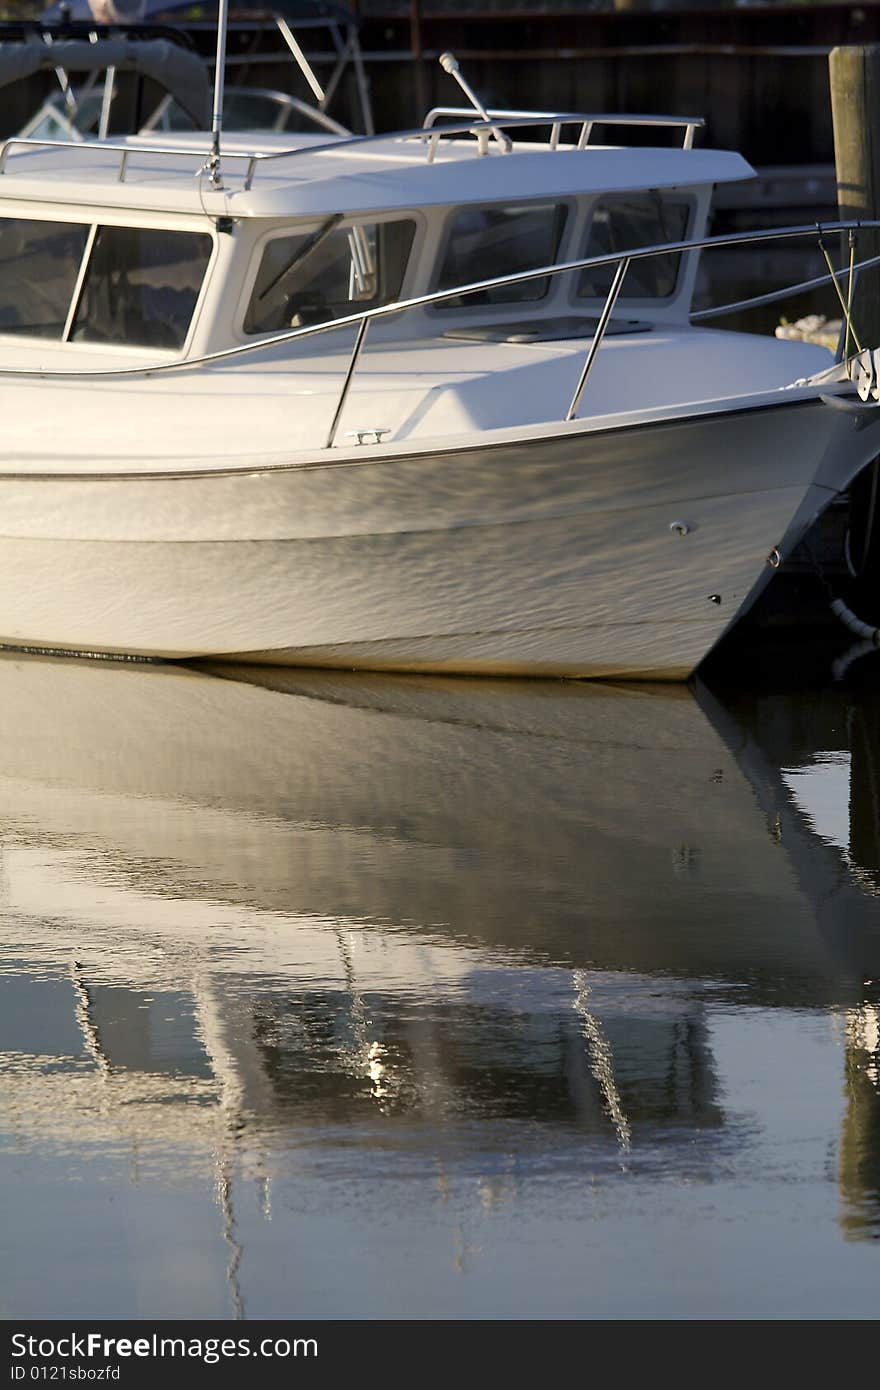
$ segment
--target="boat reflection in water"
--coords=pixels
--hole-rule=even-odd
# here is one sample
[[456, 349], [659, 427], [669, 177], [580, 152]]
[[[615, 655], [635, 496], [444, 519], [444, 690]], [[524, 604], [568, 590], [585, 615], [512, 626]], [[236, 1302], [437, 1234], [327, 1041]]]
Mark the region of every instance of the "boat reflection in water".
[[[869, 702], [842, 688], [815, 695], [715, 696], [708, 691], [267, 671], [203, 671], [4, 656], [1, 660], [0, 792], [3, 930], [0, 1031], [8, 1123], [0, 1124], [3, 1168], [24, 1152], [77, 1179], [108, 1163], [131, 1209], [145, 1186], [162, 1195], [136, 1245], [145, 1267], [153, 1244], [170, 1242], [186, 1268], [138, 1287], [139, 1316], [201, 1311], [183, 1251], [194, 1249], [192, 1203], [169, 1234], [154, 1211], [181, 1184], [214, 1194], [218, 1246], [199, 1267], [227, 1280], [205, 1315], [322, 1316], [690, 1315], [744, 1292], [763, 1237], [760, 1183], [770, 1183], [785, 1227], [794, 1190], [803, 1227], [832, 1227], [838, 1253], [880, 1234], [880, 826], [880, 729]], [[40, 1287], [44, 1316], [109, 1309], [107, 1288], [75, 1291], [56, 1248], [58, 1288]], [[801, 1255], [795, 1244], [770, 1267], [799, 1288]], [[752, 1233], [746, 1251], [725, 1249], [739, 1217]], [[851, 1316], [859, 1312], [846, 1271], [835, 1271]], [[302, 1273], [292, 1269], [289, 1242], [306, 1240]], [[831, 1150], [841, 1195], [827, 1179]]]

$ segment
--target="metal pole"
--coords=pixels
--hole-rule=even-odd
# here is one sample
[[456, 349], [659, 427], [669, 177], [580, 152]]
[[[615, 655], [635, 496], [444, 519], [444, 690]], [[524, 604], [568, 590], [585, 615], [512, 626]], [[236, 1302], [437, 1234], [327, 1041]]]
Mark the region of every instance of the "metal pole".
[[332, 448], [346, 401], [349, 389], [357, 364], [370, 321], [369, 317], [365, 315], [360, 322], [353, 347], [347, 372], [327, 438], [326, 448]]
[[316, 76], [303, 51], [286, 20], [281, 16], [276, 16], [276, 24], [284, 40], [288, 46], [313, 93], [323, 110], [325, 106], [325, 92]]
[[849, 345], [852, 328], [851, 315], [852, 302], [856, 278], [854, 274], [855, 256], [855, 235], [851, 228], [849, 235], [849, 264], [846, 306], [846, 329], [843, 359], [849, 359]]
[[229, 0], [219, 0], [217, 41], [212, 119], [212, 143], [208, 164], [212, 186], [219, 189], [222, 185], [220, 169], [220, 143], [222, 124], [227, 31], [228, 25]]
[[[440, 56], [439, 61], [442, 68], [455, 79], [483, 121], [490, 122], [490, 117], [487, 110], [480, 101], [461, 72], [455, 56], [448, 52]], [[499, 128], [492, 126], [490, 131], [504, 153], [509, 153], [512, 148], [512, 142]]]
[[604, 336], [606, 329], [620, 292], [625, 275], [630, 263], [630, 258], [624, 258], [619, 262], [607, 297], [577, 386], [565, 418], [566, 422], [573, 420], [594, 361]]
[[111, 109], [113, 99], [116, 70], [114, 66], [108, 66], [106, 73], [99, 123], [98, 138], [104, 140], [108, 137]]
[[[844, 318], [846, 322], [847, 333], [846, 342], [848, 347], [849, 337], [851, 336], [858, 352], [862, 352], [862, 346], [856, 333], [850, 315], [848, 303], [843, 296], [839, 282], [823, 239], [820, 230], [818, 244], [828, 267], [830, 280], [833, 284], [842, 309]], [[851, 289], [851, 280], [849, 288]]]

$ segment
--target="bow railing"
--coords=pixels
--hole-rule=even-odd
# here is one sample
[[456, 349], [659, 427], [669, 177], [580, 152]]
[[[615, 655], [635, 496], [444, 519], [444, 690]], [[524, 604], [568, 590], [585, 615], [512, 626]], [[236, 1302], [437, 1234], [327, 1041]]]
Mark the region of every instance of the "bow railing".
[[[612, 268], [612, 280], [592, 332], [578, 382], [563, 421], [573, 420], [612, 317], [631, 263], [659, 256], [780, 241], [816, 238], [824, 250], [823, 237], [837, 233], [880, 232], [880, 220], [845, 220], [667, 242], [568, 261], [475, 281], [378, 306], [317, 323], [263, 336], [255, 341], [193, 357], [181, 357], [165, 362], [120, 368], [86, 369], [0, 368], [0, 378], [68, 380], [108, 380], [151, 377], [219, 365], [348, 328], [355, 330], [354, 342], [324, 447], [332, 449], [370, 326], [375, 321], [417, 309], [433, 308], [449, 301], [546, 278], [596, 269]], [[795, 293], [833, 283], [849, 326], [854, 283], [859, 272], [880, 266], [880, 256], [873, 256], [836, 271], [829, 265], [829, 274], [731, 304], [692, 313], [694, 322], [784, 300]], [[847, 283], [847, 297], [841, 288]]]

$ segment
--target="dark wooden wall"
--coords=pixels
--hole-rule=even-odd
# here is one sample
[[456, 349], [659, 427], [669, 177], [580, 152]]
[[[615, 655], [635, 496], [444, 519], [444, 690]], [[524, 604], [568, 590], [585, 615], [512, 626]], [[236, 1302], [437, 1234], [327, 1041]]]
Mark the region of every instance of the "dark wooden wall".
[[[414, 27], [414, 0], [393, 7], [394, 0], [364, 0], [368, 8], [361, 16], [361, 36], [378, 130], [419, 124], [428, 105], [463, 103], [458, 87], [440, 68], [436, 57], [448, 48], [456, 53], [469, 80], [486, 102], [501, 106], [617, 112], [628, 111], [706, 116], [706, 143], [740, 150], [756, 165], [831, 163], [833, 158], [827, 55], [835, 44], [880, 41], [880, 4], [763, 5], [721, 9], [601, 12], [572, 10], [537, 12], [529, 6], [507, 12], [482, 12], [466, 4], [443, 11], [427, 7]], [[287, 89], [308, 99], [309, 91], [275, 30], [235, 24], [230, 32], [228, 81]], [[39, 103], [39, 91], [53, 89], [51, 74], [25, 93], [0, 92], [0, 135], [13, 132]], [[353, 74], [349, 68], [335, 112], [358, 129]], [[212, 58], [216, 35], [209, 26], [185, 26], [189, 42]], [[309, 29], [299, 36], [307, 53], [320, 55], [327, 38]], [[413, 41], [423, 54], [418, 64], [412, 58]], [[329, 72], [325, 63], [317, 63], [318, 74]]]
[[[482, 98], [497, 104], [554, 109], [661, 112], [704, 115], [709, 123], [706, 138], [713, 145], [739, 149], [756, 164], [828, 162], [833, 159], [827, 57], [833, 45], [880, 40], [880, 3], [828, 5], [771, 5], [740, 8], [642, 12], [470, 13], [465, 9], [423, 14], [419, 24], [427, 102], [456, 104], [457, 88], [436, 63], [437, 54], [451, 48]], [[372, 95], [379, 129], [418, 119], [414, 65], [401, 59], [410, 46], [412, 26], [408, 16], [371, 13], [364, 18], [361, 44], [371, 55]]]

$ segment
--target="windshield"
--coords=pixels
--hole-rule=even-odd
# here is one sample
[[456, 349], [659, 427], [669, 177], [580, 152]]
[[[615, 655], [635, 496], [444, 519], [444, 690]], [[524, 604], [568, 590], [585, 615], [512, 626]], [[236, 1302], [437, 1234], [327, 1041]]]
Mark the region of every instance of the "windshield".
[[273, 238], [264, 250], [244, 321], [245, 333], [276, 331], [328, 321], [354, 312], [359, 308], [371, 308], [398, 300], [416, 229], [416, 223], [408, 218], [375, 224], [339, 225], [336, 216], [321, 227], [308, 232]]
[[[566, 217], [566, 208], [563, 204], [541, 203], [528, 205], [495, 205], [476, 208], [462, 208], [453, 214], [437, 284], [439, 290], [537, 268], [556, 260]], [[546, 277], [518, 284], [479, 291], [463, 297], [452, 298], [436, 306], [441, 310], [455, 308], [536, 300], [547, 295], [549, 281]]]
[[97, 232], [71, 335], [74, 340], [169, 348], [183, 346], [213, 245], [209, 234], [123, 227], [99, 227]]
[[186, 338], [213, 246], [211, 234], [200, 232], [0, 218], [0, 333], [54, 339], [162, 348], [180, 348]]
[[0, 332], [58, 339], [62, 337], [89, 229], [87, 225], [2, 217], [0, 221]]
[[[691, 204], [679, 195], [671, 197], [656, 191], [620, 195], [599, 200], [594, 209], [582, 254], [584, 258], [682, 240], [686, 237]], [[674, 294], [678, 278], [681, 256], [676, 252], [631, 262], [623, 287], [623, 298], [667, 298]], [[578, 281], [577, 296], [588, 298], [604, 298], [611, 287], [615, 266], [611, 264], [582, 271]]]

